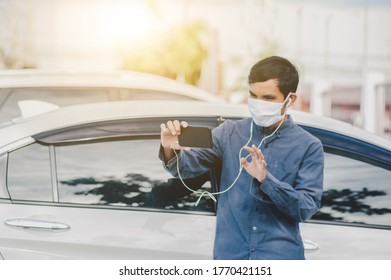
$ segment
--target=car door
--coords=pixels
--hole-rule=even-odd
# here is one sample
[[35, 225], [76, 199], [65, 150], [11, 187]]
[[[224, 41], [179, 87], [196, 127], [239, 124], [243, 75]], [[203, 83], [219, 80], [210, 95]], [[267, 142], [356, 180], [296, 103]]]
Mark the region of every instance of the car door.
[[[208, 197], [203, 197], [198, 205], [194, 205], [199, 195], [189, 193], [178, 180], [173, 178], [163, 167], [158, 155], [160, 141], [158, 132], [161, 120], [146, 122], [141, 126], [138, 120], [129, 122], [107, 123], [63, 130], [36, 137], [37, 142], [8, 152], [7, 187], [12, 203], [0, 203], [0, 253], [4, 259], [211, 259], [212, 254], [215, 226], [215, 203]], [[212, 186], [210, 173], [187, 180], [187, 184], [197, 190], [211, 190]]]
[[[322, 140], [325, 150], [324, 193], [322, 199], [322, 205], [320, 210], [309, 222], [300, 224], [305, 247], [307, 259], [391, 259], [391, 243], [387, 242], [391, 237], [391, 165], [391, 152], [371, 144], [334, 134], [331, 139], [325, 139], [324, 135], [314, 132]], [[327, 133], [329, 138], [331, 133]]]

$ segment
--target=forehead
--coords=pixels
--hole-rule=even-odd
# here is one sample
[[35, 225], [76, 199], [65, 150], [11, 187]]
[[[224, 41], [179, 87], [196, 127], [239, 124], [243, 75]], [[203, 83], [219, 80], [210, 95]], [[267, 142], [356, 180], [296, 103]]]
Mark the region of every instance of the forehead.
[[277, 98], [284, 98], [283, 94], [280, 90], [278, 86], [278, 81], [274, 79], [272, 79], [262, 82], [250, 83], [250, 91], [254, 94], [258, 96], [268, 95], [272, 95], [276, 97]]

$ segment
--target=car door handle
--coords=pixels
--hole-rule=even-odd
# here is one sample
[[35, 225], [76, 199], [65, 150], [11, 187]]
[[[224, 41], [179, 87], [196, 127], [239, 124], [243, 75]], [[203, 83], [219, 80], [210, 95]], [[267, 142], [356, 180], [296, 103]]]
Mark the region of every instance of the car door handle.
[[310, 240], [307, 239], [303, 241], [304, 249], [308, 252], [313, 252], [319, 250], [319, 245], [314, 242]]
[[70, 228], [71, 227], [63, 223], [47, 221], [31, 219], [20, 219], [16, 218], [14, 219], [9, 219], [5, 221], [5, 224], [12, 227], [19, 227], [27, 229], [40, 229], [59, 230], [69, 230]]

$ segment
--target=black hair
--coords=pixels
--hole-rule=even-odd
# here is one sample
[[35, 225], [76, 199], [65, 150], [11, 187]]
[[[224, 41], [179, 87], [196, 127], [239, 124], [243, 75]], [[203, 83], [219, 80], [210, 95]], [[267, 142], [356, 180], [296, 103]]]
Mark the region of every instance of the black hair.
[[299, 81], [299, 74], [297, 69], [291, 62], [284, 58], [277, 56], [271, 56], [260, 61], [255, 64], [251, 69], [248, 78], [248, 83], [250, 84], [258, 82], [264, 82], [270, 79], [276, 79], [278, 82], [278, 87], [285, 97], [291, 92], [295, 93], [297, 89]]

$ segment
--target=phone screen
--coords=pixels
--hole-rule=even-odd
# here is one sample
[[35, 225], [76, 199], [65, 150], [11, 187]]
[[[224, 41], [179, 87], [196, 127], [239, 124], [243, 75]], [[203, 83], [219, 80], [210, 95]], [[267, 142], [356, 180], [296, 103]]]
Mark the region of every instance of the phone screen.
[[183, 128], [181, 129], [181, 133], [178, 137], [179, 145], [185, 147], [211, 148], [213, 147], [212, 137], [211, 130], [209, 127], [205, 127], [189, 126], [190, 127]]

